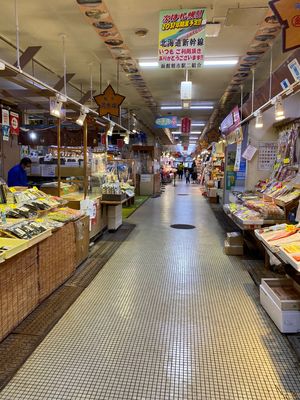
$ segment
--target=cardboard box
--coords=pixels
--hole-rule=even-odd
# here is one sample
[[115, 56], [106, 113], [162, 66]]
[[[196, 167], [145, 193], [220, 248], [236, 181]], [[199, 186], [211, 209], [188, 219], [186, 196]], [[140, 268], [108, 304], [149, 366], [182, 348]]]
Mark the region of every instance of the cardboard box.
[[243, 246], [244, 241], [243, 237], [240, 232], [228, 232], [227, 235], [227, 239], [226, 239], [230, 246]]
[[208, 197], [209, 203], [217, 204], [218, 202], [218, 197]]
[[242, 255], [244, 254], [244, 250], [243, 246], [234, 245], [230, 245], [227, 240], [225, 240], [224, 245], [224, 253], [227, 255]]

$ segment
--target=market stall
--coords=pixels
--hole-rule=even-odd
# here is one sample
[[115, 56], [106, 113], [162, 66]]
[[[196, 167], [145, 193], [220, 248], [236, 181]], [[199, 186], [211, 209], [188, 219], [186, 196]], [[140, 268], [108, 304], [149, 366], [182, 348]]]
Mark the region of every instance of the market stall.
[[6, 202], [0, 205], [1, 210], [0, 239], [1, 248], [0, 253], [0, 296], [1, 300], [0, 317], [0, 341], [47, 297], [73, 274], [78, 266], [88, 257], [89, 241], [89, 229], [88, 218], [82, 212], [71, 209], [65, 205], [65, 201], [61, 198], [47, 195], [36, 188], [23, 190], [16, 188], [10, 188], [2, 187], [2, 191], [6, 193]]

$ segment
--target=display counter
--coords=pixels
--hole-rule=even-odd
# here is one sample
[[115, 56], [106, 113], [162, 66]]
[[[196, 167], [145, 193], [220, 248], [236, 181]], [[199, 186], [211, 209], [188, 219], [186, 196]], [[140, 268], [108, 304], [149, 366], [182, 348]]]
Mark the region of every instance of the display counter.
[[37, 242], [37, 237], [32, 240], [25, 241], [28, 248], [19, 248], [20, 252], [11, 257], [4, 260], [0, 264], [0, 341], [8, 334], [47, 297], [67, 280], [75, 271], [77, 266], [88, 257], [89, 240], [88, 218], [84, 216], [55, 229], [46, 235]]

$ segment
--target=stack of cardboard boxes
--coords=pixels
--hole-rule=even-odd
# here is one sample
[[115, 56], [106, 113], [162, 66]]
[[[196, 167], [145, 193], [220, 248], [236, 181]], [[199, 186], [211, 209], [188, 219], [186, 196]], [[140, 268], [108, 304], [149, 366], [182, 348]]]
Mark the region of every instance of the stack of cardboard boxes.
[[244, 253], [244, 243], [243, 236], [238, 232], [229, 232], [231, 233], [227, 233], [227, 238], [225, 239], [224, 246], [224, 251], [226, 255], [243, 255]]

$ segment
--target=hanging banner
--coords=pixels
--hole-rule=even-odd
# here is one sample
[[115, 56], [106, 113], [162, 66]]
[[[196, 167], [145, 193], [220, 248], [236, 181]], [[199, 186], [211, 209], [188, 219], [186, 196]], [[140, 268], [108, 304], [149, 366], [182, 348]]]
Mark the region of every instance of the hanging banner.
[[191, 119], [186, 117], [181, 120], [181, 133], [184, 134], [189, 134], [191, 131]]
[[251, 145], [248, 145], [242, 156], [242, 157], [248, 161], [251, 161], [257, 151], [257, 148]]
[[177, 122], [178, 124], [177, 117], [175, 116], [165, 116], [163, 117], [158, 117], [155, 122], [156, 127], [159, 128], [163, 129], [166, 128], [173, 129], [177, 128]]
[[10, 112], [10, 133], [13, 135], [19, 135], [19, 129], [20, 131], [19, 122], [19, 114], [14, 112]]
[[117, 139], [117, 146], [120, 151], [124, 146], [124, 140], [122, 139]]
[[5, 141], [9, 141], [10, 127], [10, 122], [9, 111], [6, 109], [2, 109], [2, 128], [3, 140]]
[[221, 126], [221, 130], [222, 134], [226, 137], [227, 144], [231, 144], [240, 142], [243, 138], [243, 134], [241, 126], [241, 121], [240, 114], [238, 106], [236, 106], [228, 116], [222, 121]]
[[206, 29], [206, 8], [198, 8], [196, 9], [186, 9], [164, 10], [160, 12], [159, 33], [159, 63], [161, 68], [166, 69], [195, 69], [201, 67], [204, 60]]
[[273, 0], [269, 2], [270, 7], [276, 16], [278, 20], [282, 26], [283, 41], [283, 52], [288, 52], [288, 51], [296, 49], [300, 47], [300, 5], [299, 0]]
[[241, 158], [242, 144], [240, 141], [237, 145], [236, 156], [235, 160], [234, 171], [237, 172], [240, 170]]
[[103, 93], [94, 97], [95, 102], [99, 105], [99, 109], [98, 111], [100, 116], [105, 116], [109, 115], [112, 116], [119, 117], [121, 104], [122, 104], [126, 97], [116, 93], [110, 84], [108, 86]]

